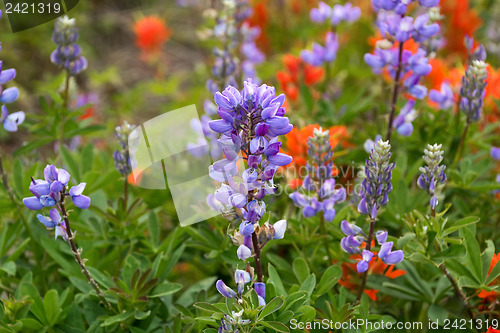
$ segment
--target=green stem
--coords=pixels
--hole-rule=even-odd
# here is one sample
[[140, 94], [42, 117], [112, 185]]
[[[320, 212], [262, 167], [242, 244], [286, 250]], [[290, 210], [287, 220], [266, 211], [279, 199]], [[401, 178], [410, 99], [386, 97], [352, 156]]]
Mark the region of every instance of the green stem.
[[86, 278], [95, 291], [100, 300], [104, 305], [107, 309], [112, 310], [111, 304], [106, 300], [102, 291], [99, 286], [93, 278], [88, 270], [85, 265], [84, 261], [81, 257], [81, 251], [77, 247], [74, 239], [74, 235], [71, 230], [70, 223], [64, 203], [65, 191], [63, 191], [62, 196], [61, 202], [59, 203], [59, 207], [63, 218], [65, 222], [67, 237], [67, 241], [71, 249], [74, 256], [75, 260], [80, 267], [82, 273]]
[[390, 141], [395, 113], [400, 86], [400, 78], [402, 70], [402, 62], [403, 48], [404, 42], [400, 42], [399, 46], [398, 63], [398, 67], [396, 73], [394, 84], [392, 99], [391, 104], [391, 110], [389, 118], [387, 133], [386, 137], [386, 141]]
[[60, 125], [59, 135], [58, 142], [58, 162], [62, 161], [61, 160], [61, 152], [64, 140], [65, 122], [65, 116], [68, 111], [69, 99], [69, 88], [70, 76], [68, 71], [66, 71], [65, 85], [63, 93], [63, 108], [61, 112]]
[[[364, 290], [366, 286], [367, 278], [368, 274], [368, 270], [363, 273], [362, 280], [362, 282], [359, 288], [355, 303], [359, 302], [362, 296]], [[371, 249], [371, 243], [373, 239], [373, 237], [375, 226], [375, 219], [371, 218], [369, 235], [368, 236], [366, 243], [366, 250], [370, 251]]]
[[462, 134], [456, 153], [452, 166], [452, 168], [455, 168], [461, 156], [462, 151], [465, 143], [469, 127], [469, 124], [467, 123]]

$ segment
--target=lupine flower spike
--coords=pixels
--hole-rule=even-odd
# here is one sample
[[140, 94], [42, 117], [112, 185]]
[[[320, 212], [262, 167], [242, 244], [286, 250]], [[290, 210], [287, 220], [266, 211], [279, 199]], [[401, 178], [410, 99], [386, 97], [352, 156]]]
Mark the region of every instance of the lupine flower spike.
[[45, 207], [52, 207], [61, 202], [66, 195], [70, 196], [75, 206], [82, 209], [87, 209], [90, 205], [90, 198], [82, 194], [87, 183], [80, 183], [79, 185], [71, 187], [68, 193], [68, 184], [70, 179], [70, 175], [66, 170], [57, 168], [53, 165], [46, 165], [44, 172], [44, 180], [40, 179], [32, 179], [29, 189], [35, 196], [24, 198], [23, 201], [26, 207], [32, 210], [39, 210]]
[[[346, 197], [346, 190], [341, 186], [336, 184], [332, 174], [333, 168], [333, 151], [330, 142], [330, 138], [329, 131], [324, 131], [321, 129], [314, 129], [313, 136], [308, 139], [308, 152], [309, 160], [306, 166], [307, 174], [303, 181], [301, 191], [294, 192], [289, 196], [293, 201], [296, 206], [301, 208], [303, 217], [309, 218], [319, 213], [320, 215], [320, 225], [323, 235], [327, 236], [325, 221], [330, 222], [335, 218], [336, 212], [334, 207], [337, 202], [345, 201]], [[331, 259], [328, 242], [330, 241], [324, 237], [326, 255]]]
[[85, 277], [94, 289], [101, 302], [110, 310], [112, 305], [106, 300], [102, 291], [99, 286], [93, 278], [85, 265], [85, 263], [81, 256], [81, 250], [77, 248], [75, 240], [75, 233], [71, 230], [68, 212], [65, 205], [65, 200], [66, 196], [71, 197], [74, 205], [79, 208], [84, 209], [88, 208], [91, 202], [90, 198], [82, 194], [85, 187], [86, 183], [81, 183], [68, 189], [68, 184], [70, 179], [70, 175], [66, 170], [57, 168], [53, 165], [47, 165], [44, 170], [44, 180], [40, 179], [36, 180], [32, 178], [29, 189], [35, 196], [22, 199], [25, 206], [32, 210], [39, 210], [45, 207], [51, 207], [48, 217], [41, 214], [37, 215], [38, 220], [46, 227], [50, 229], [55, 229], [55, 238], [61, 236], [69, 245], [76, 261]]
[[[395, 127], [401, 135], [410, 135], [412, 130], [410, 118], [402, 110], [401, 115], [406, 121], [394, 123], [395, 110], [400, 90], [400, 80], [403, 80], [403, 87], [407, 93], [417, 99], [423, 99], [427, 94], [427, 88], [420, 83], [421, 78], [429, 74], [432, 68], [428, 61], [425, 42], [439, 33], [439, 25], [431, 20], [428, 13], [421, 14], [415, 19], [406, 13], [408, 4], [415, 1], [385, 0], [372, 0], [372, 6], [378, 12], [377, 25], [382, 35], [385, 39], [378, 42], [374, 54], [366, 54], [364, 58], [366, 63], [371, 67], [375, 73], [381, 73], [386, 69], [394, 80], [394, 85], [390, 108], [388, 128], [386, 140], [390, 140], [393, 127]], [[423, 7], [430, 9], [438, 5], [440, 0], [421, 0], [417, 2]], [[414, 52], [404, 49], [404, 44], [411, 39], [420, 44], [418, 50]]]
[[[222, 183], [220, 188], [216, 190], [213, 198], [216, 204], [223, 207], [233, 207], [242, 221], [233, 238], [234, 242], [238, 245], [237, 255], [242, 260], [246, 260], [253, 255], [255, 259], [257, 282], [263, 283], [263, 277], [260, 259], [261, 248], [270, 240], [283, 238], [286, 228], [286, 220], [279, 221], [272, 225], [265, 223], [260, 226], [259, 221], [265, 212], [266, 206], [263, 200], [266, 195], [274, 193], [275, 187], [273, 181], [273, 177], [278, 167], [286, 165], [292, 161], [291, 157], [279, 152], [282, 144], [278, 140], [278, 136], [289, 133], [292, 127], [285, 115], [285, 110], [282, 106], [284, 102], [284, 95], [276, 96], [274, 88], [266, 85], [257, 86], [250, 80], [244, 82], [244, 88], [241, 92], [231, 86], [227, 87], [222, 93], [215, 93], [215, 101], [218, 107], [217, 112], [222, 119], [214, 120], [209, 123], [210, 128], [221, 135], [218, 141], [225, 158], [214, 163], [209, 169], [209, 174], [212, 179]], [[239, 177], [237, 164], [242, 158], [248, 166]]]
[[[5, 88], [4, 85], [15, 78], [16, 74], [16, 69], [12, 68], [8, 69], [4, 69], [2, 61], [0, 61], [0, 100], [1, 108], [0, 121], [6, 131], [11, 132], [16, 132], [20, 124], [24, 122], [25, 116], [24, 112], [20, 111], [9, 114], [7, 108], [5, 104], [12, 103], [16, 101], [19, 95], [19, 91], [17, 87], [13, 87]], [[2, 13], [0, 10], [0, 18]]]
[[[391, 147], [388, 141], [377, 140], [374, 144], [369, 158], [367, 159], [364, 172], [366, 177], [362, 183], [362, 188], [360, 194], [361, 199], [358, 205], [358, 210], [361, 214], [370, 215], [370, 229], [367, 237], [361, 228], [344, 220], [341, 223], [341, 230], [347, 236], [342, 239], [340, 244], [342, 249], [347, 253], [352, 254], [361, 254], [361, 259], [357, 265], [357, 271], [364, 274], [357, 298], [359, 300], [364, 290], [366, 284], [367, 274], [372, 258], [376, 253], [372, 252], [372, 243], [374, 235], [381, 247], [377, 255], [385, 264], [392, 265], [401, 262], [404, 258], [404, 254], [402, 250], [392, 251], [393, 246], [393, 242], [387, 242], [388, 235], [387, 231], [377, 231], [375, 234], [375, 222], [377, 215], [379, 209], [387, 204], [389, 199], [388, 195], [392, 190], [392, 172], [395, 167], [395, 163], [390, 162], [391, 153], [390, 151]], [[360, 247], [365, 242], [365, 248], [361, 250]]]
[[446, 165], [440, 165], [443, 159], [443, 154], [442, 145], [435, 144], [433, 145], [427, 145], [427, 149], [424, 150], [423, 158], [426, 164], [426, 166], [419, 168], [421, 174], [417, 181], [419, 187], [427, 192], [431, 197], [430, 204], [433, 214], [435, 214], [435, 208], [438, 203], [437, 194], [436, 196], [438, 186], [446, 183], [447, 178], [445, 173]]
[[65, 69], [69, 75], [76, 75], [78, 74], [87, 68], [87, 61], [85, 57], [81, 55], [81, 49], [79, 45], [75, 43], [78, 38], [78, 30], [76, 26], [76, 21], [73, 17], [71, 20], [68, 16], [64, 16], [56, 20], [53, 35], [53, 41], [58, 45], [51, 55], [51, 62]]

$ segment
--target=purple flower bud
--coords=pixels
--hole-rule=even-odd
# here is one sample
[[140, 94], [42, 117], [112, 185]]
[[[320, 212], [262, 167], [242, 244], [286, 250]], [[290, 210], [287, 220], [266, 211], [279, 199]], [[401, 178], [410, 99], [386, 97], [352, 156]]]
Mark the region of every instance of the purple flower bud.
[[236, 293], [230, 288], [221, 280], [218, 280], [216, 283], [216, 287], [220, 294], [225, 297], [228, 298], [236, 298]]
[[343, 220], [341, 223], [340, 227], [342, 232], [346, 235], [349, 236], [349, 235], [354, 236], [358, 235], [358, 234], [362, 233], [362, 229], [359, 227], [346, 221], [347, 220]]

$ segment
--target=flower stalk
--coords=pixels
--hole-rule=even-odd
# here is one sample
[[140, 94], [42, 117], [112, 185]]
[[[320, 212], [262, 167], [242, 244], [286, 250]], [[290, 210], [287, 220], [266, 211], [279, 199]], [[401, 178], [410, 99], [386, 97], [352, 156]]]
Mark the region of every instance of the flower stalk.
[[74, 237], [75, 235], [72, 231], [70, 226], [70, 222], [68, 216], [65, 206], [64, 199], [66, 195], [65, 190], [63, 190], [62, 196], [61, 200], [58, 205], [61, 212], [62, 217], [65, 223], [67, 237], [67, 241], [70, 247], [74, 257], [81, 270], [82, 273], [88, 281], [91, 286], [95, 291], [98, 297], [103, 304], [107, 309], [112, 310], [111, 304], [106, 300], [102, 291], [97, 283], [93, 278], [88, 270], [85, 265], [85, 260], [81, 256], [81, 249], [77, 248]]
[[388, 122], [388, 126], [386, 138], [386, 141], [390, 141], [392, 132], [395, 113], [398, 98], [399, 94], [400, 84], [400, 78], [402, 70], [402, 62], [403, 50], [404, 42], [400, 42], [399, 46], [398, 55], [398, 65], [394, 81], [393, 91], [391, 103], [391, 109]]

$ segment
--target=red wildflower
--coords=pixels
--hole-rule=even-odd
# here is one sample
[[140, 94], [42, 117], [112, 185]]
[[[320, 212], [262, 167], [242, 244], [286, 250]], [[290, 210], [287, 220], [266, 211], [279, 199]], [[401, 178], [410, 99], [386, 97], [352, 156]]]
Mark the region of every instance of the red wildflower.
[[466, 35], [473, 36], [476, 30], [481, 26], [482, 22], [478, 14], [475, 10], [470, 8], [469, 0], [462, 0], [458, 1], [454, 0], [443, 0], [440, 4], [442, 13], [443, 13], [446, 19], [442, 24], [443, 35], [446, 41], [446, 51], [454, 53], [458, 53], [465, 57], [466, 51], [464, 44], [464, 39]]
[[136, 21], [133, 27], [136, 37], [136, 46], [140, 48], [145, 54], [150, 55], [159, 52], [163, 46], [168, 40], [171, 35], [171, 31], [166, 25], [164, 21], [160, 18], [156, 16], [147, 16], [137, 21]]
[[286, 71], [279, 71], [277, 74], [277, 78], [280, 83], [281, 88], [289, 99], [293, 101], [296, 101], [299, 95], [299, 85], [302, 81], [308, 86], [312, 86], [321, 81], [324, 74], [324, 68], [312, 66], [303, 62], [300, 57], [288, 54], [283, 57], [283, 63], [286, 67]]

